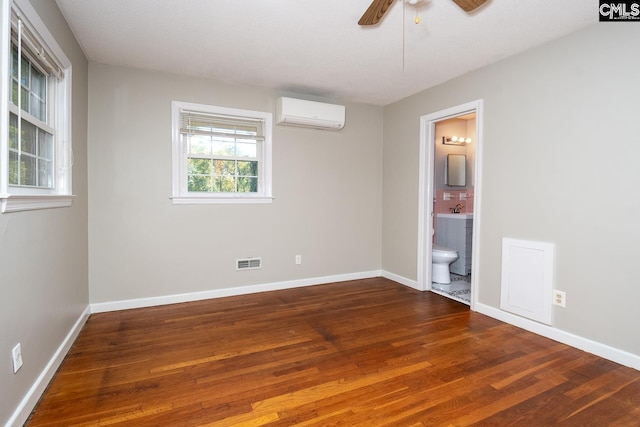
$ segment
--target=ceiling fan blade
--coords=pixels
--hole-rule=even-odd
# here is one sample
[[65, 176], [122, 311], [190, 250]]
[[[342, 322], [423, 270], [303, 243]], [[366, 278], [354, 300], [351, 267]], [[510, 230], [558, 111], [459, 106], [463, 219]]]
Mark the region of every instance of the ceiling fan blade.
[[476, 9], [481, 6], [487, 2], [487, 0], [453, 0], [456, 4], [466, 12], [470, 12]]
[[395, 0], [373, 0], [369, 7], [362, 16], [358, 22], [359, 25], [363, 26], [370, 25], [374, 25], [378, 23], [382, 18], [388, 9]]

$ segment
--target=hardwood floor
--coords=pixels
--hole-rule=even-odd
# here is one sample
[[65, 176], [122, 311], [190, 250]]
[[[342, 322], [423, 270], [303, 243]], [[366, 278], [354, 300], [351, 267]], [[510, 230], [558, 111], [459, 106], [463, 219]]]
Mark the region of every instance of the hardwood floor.
[[30, 418], [29, 426], [123, 425], [138, 426], [337, 426], [510, 426], [640, 426], [640, 372], [538, 336], [468, 310], [467, 306], [431, 293], [422, 293], [380, 278], [188, 303], [92, 315]]

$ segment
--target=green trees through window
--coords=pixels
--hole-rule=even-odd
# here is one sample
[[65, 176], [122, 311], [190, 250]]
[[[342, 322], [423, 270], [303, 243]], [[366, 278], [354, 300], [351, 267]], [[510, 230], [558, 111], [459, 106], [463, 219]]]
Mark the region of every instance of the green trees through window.
[[18, 115], [11, 112], [9, 116], [9, 185], [49, 188], [54, 188], [54, 138], [52, 133], [47, 131], [47, 77], [25, 56], [20, 55], [16, 46], [12, 43], [11, 56], [11, 82], [12, 86], [11, 103], [25, 113], [19, 122]]
[[247, 110], [234, 108], [176, 101], [172, 101], [172, 161], [172, 200], [173, 204], [248, 203], [272, 203], [271, 153], [272, 114], [268, 112]]
[[252, 161], [228, 160], [214, 159], [188, 158], [188, 191], [193, 192], [258, 192], [258, 161]]
[[187, 192], [232, 193], [257, 193], [259, 189], [259, 156], [263, 139], [262, 132], [262, 122], [253, 120], [245, 120], [238, 118], [219, 117], [195, 112], [184, 112], [182, 118], [181, 137], [187, 149]]

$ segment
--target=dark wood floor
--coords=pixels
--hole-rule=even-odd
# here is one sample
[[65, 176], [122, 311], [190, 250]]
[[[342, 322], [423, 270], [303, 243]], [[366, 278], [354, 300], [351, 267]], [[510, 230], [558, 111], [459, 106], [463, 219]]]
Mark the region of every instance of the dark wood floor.
[[28, 426], [119, 425], [144, 426], [335, 426], [467, 426], [640, 426], [640, 372], [630, 369], [469, 311], [467, 306], [428, 292], [422, 293], [380, 278], [188, 303], [92, 315], [30, 419]]

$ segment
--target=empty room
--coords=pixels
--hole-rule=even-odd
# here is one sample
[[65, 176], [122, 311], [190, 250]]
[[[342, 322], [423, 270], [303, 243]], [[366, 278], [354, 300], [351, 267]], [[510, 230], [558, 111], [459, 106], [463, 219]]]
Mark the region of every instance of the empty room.
[[640, 145], [638, 139], [640, 5], [635, 1], [468, 0], [238, 1], [172, 0], [2, 0], [0, 182], [0, 424], [8, 426], [138, 425], [197, 426], [253, 425], [286, 426], [640, 425], [640, 340], [638, 336], [640, 290], [634, 268], [640, 233]]

